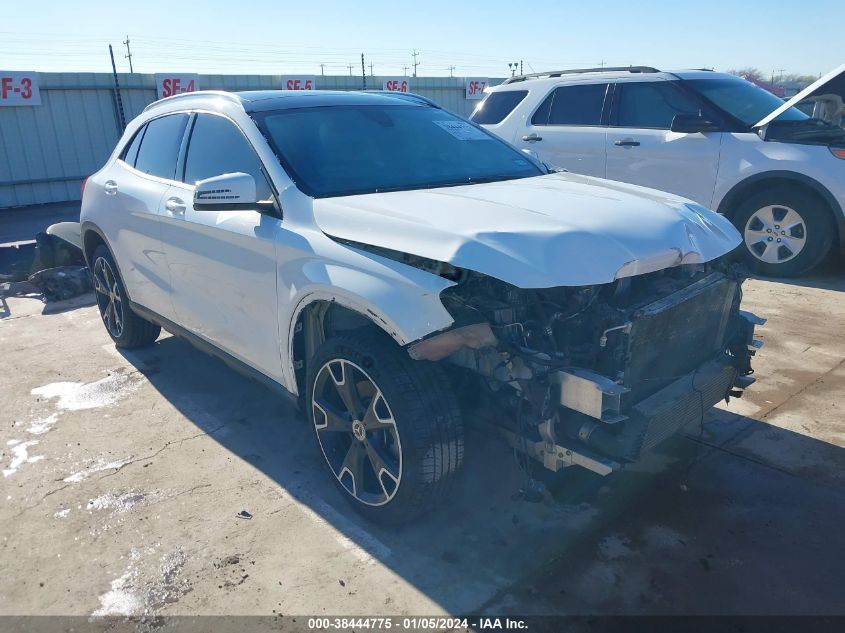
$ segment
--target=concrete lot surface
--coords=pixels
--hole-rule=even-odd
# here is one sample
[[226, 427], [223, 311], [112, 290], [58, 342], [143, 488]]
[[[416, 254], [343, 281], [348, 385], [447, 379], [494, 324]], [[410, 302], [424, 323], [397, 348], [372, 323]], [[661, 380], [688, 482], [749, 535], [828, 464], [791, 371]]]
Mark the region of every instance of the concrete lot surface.
[[47, 315], [37, 298], [12, 298], [0, 328], [3, 369], [0, 390], [0, 461], [3, 470], [0, 512], [0, 614], [309, 614], [570, 613], [838, 614], [845, 613], [842, 527], [845, 523], [845, 289], [841, 269], [832, 271], [794, 283], [756, 280], [746, 283], [745, 307], [770, 319], [759, 332], [766, 343], [756, 362], [758, 381], [745, 398], [708, 414], [705, 428], [673, 441], [638, 466], [603, 480], [586, 472], [566, 472], [549, 483], [551, 494], [539, 504], [513, 498], [524, 480], [510, 453], [499, 441], [470, 434], [467, 463], [456, 494], [440, 511], [410, 527], [381, 530], [351, 512], [324, 472], [308, 428], [297, 413], [280, 398], [168, 334], [148, 349], [124, 355], [113, 347], [88, 297]]

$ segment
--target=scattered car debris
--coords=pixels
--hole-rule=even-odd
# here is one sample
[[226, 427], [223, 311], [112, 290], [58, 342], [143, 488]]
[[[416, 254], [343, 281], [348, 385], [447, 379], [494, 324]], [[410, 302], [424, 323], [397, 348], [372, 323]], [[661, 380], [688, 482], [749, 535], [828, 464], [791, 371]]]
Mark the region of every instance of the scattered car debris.
[[252, 514], [245, 510], [241, 510], [236, 516], [243, 519], [248, 519], [248, 520], [253, 518]]
[[[93, 288], [90, 276], [81, 248], [80, 225], [75, 222], [65, 222], [52, 225], [45, 231], [37, 234], [34, 242], [13, 245], [3, 249], [0, 258], [0, 281], [6, 282], [0, 288], [0, 294], [7, 296], [24, 292], [28, 294], [34, 290], [41, 294], [45, 302], [61, 301], [90, 292]], [[29, 286], [13, 286], [13, 282], [28, 282]]]

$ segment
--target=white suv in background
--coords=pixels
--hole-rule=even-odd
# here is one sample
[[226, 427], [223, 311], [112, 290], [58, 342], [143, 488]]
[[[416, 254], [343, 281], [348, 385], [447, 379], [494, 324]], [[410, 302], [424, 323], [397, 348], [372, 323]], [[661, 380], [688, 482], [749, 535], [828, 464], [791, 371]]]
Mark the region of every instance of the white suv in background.
[[[662, 72], [650, 67], [636, 67], [561, 71], [514, 77], [493, 88], [470, 119], [518, 147], [531, 150], [546, 163], [578, 173], [645, 186], [680, 195], [727, 215], [743, 234], [746, 260], [757, 273], [789, 277], [809, 271], [845, 241], [845, 131], [840, 127], [842, 98], [845, 93], [845, 64], [786, 102], [740, 77], [701, 70]], [[810, 107], [811, 116], [794, 107], [798, 102]]]

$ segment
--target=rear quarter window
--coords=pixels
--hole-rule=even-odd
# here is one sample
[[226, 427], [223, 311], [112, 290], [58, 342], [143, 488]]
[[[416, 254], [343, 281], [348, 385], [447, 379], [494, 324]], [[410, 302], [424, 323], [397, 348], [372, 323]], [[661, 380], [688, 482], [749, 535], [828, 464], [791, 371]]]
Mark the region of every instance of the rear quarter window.
[[144, 133], [146, 129], [146, 126], [142, 126], [135, 134], [130, 143], [126, 146], [121, 154], [120, 158], [129, 165], [134, 166]]
[[189, 118], [187, 114], [173, 114], [154, 119], [147, 124], [134, 165], [138, 170], [151, 175], [172, 180], [175, 176], [177, 161], [185, 129]]
[[518, 104], [526, 97], [527, 91], [518, 91], [513, 90], [507, 91], [494, 92], [488, 95], [479, 105], [469, 119], [478, 124], [496, 124], [500, 122], [513, 111]]

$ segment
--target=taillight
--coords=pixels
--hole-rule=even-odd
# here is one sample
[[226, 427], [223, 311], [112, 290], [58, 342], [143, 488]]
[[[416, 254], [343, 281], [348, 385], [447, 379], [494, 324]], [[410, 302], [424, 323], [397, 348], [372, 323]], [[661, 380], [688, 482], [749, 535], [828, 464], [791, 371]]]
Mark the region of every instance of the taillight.
[[830, 150], [832, 154], [836, 157], [840, 159], [845, 159], [845, 148], [837, 148], [831, 147]]
[[85, 189], [87, 184], [88, 177], [87, 177], [83, 179], [81, 187], [81, 196], [84, 196]]

